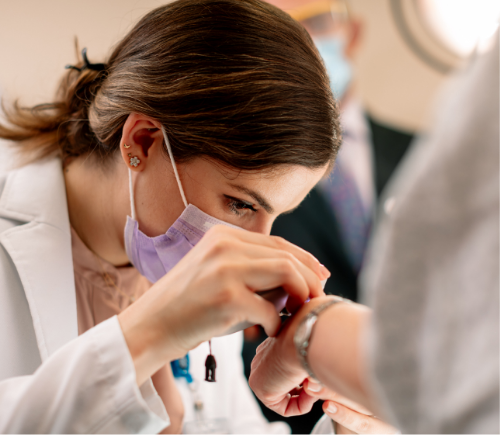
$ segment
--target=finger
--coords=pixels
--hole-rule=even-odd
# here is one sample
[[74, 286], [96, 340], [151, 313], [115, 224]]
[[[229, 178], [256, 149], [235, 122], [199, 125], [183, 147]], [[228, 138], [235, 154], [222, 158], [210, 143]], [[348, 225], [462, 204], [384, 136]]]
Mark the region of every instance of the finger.
[[258, 233], [217, 225], [210, 229], [206, 235], [209, 239], [213, 233], [216, 240], [220, 237], [220, 234], [230, 234], [237, 238], [250, 244], [254, 244], [287, 251], [296, 257], [300, 261], [316, 273], [322, 280], [330, 277], [330, 272], [310, 253], [280, 237], [266, 235]]
[[283, 416], [289, 417], [306, 414], [310, 412], [314, 404], [318, 399], [307, 395], [307, 393], [302, 389], [298, 395], [294, 395], [290, 394], [286, 395], [283, 399], [272, 407], [273, 411], [274, 411]]
[[310, 396], [301, 388], [298, 395], [289, 395], [289, 401], [285, 412], [285, 416], [289, 417], [293, 416], [306, 414], [310, 412], [314, 404], [318, 399]]
[[253, 324], [257, 324], [262, 326], [269, 337], [274, 337], [279, 331], [281, 324], [280, 318], [273, 304], [260, 297], [255, 293], [247, 291], [242, 291], [240, 297], [238, 294], [238, 300], [235, 307], [235, 318], [232, 326], [242, 322], [248, 322]]
[[299, 386], [295, 388], [289, 392], [291, 396], [298, 396], [303, 389], [303, 387], [301, 386]]
[[294, 263], [286, 259], [281, 258], [275, 259], [264, 259], [248, 261], [244, 265], [239, 264], [232, 270], [235, 270], [248, 288], [257, 291], [273, 289], [281, 286], [289, 296], [301, 304], [307, 300], [310, 296], [310, 289], [303, 275], [297, 269]]
[[321, 384], [310, 378], [309, 378], [303, 382], [304, 388], [308, 395], [315, 397], [322, 400], [328, 400], [336, 402], [341, 404], [362, 414], [368, 415], [372, 415], [373, 413], [361, 405], [341, 395], [330, 389], [323, 387]]
[[289, 261], [294, 265], [297, 270], [304, 278], [309, 289], [309, 298], [312, 298], [324, 295], [324, 292], [321, 283], [321, 281], [317, 274], [310, 269], [310, 268], [300, 261], [292, 254], [286, 251], [279, 249], [256, 245], [250, 245], [245, 243], [240, 245], [240, 249], [236, 249], [238, 245], [235, 246], [235, 250], [239, 250], [239, 252], [244, 253], [245, 259], [281, 259]]
[[358, 434], [381, 434], [398, 433], [397, 429], [375, 417], [359, 413], [338, 403], [339, 402], [326, 401], [323, 405], [324, 412], [337, 423]]

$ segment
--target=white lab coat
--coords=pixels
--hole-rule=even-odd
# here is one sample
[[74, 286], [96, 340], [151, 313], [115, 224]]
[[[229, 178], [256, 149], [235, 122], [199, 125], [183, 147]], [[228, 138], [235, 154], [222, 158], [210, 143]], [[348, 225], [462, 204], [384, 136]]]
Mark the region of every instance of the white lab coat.
[[[0, 432], [23, 433], [55, 432], [72, 433], [152, 433], [160, 431], [170, 423], [162, 402], [149, 380], [140, 389], [136, 386], [134, 367], [116, 317], [111, 318], [78, 337], [76, 304], [69, 221], [63, 173], [60, 160], [54, 159], [32, 164], [10, 172], [0, 178]], [[213, 350], [218, 362], [218, 383], [209, 384], [202, 381], [206, 351], [203, 346], [190, 352], [193, 373], [201, 382], [200, 392], [204, 401], [206, 418], [228, 418], [233, 432], [274, 432], [286, 430], [286, 425], [270, 425], [264, 418], [244, 379], [241, 355], [241, 333], [214, 340]], [[178, 382], [186, 411], [186, 421], [192, 418], [192, 398], [184, 381]]]

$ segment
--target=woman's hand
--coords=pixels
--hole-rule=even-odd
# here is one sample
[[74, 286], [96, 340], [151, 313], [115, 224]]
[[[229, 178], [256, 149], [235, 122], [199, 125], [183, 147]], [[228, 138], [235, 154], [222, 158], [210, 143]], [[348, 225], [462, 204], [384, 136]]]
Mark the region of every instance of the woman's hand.
[[272, 304], [253, 292], [282, 287], [289, 295], [287, 306], [293, 308], [301, 305], [305, 300], [323, 295], [321, 280], [328, 277], [329, 273], [312, 255], [280, 238], [219, 226], [211, 229], [193, 249], [166, 275], [135, 303], [119, 315], [119, 320], [136, 369], [137, 384], [141, 384], [167, 362], [181, 357], [201, 343], [223, 333], [239, 323], [248, 322], [262, 325], [268, 335], [275, 336], [281, 325], [279, 316]]
[[332, 420], [336, 422], [336, 434], [346, 433], [365, 434], [385, 434], [398, 433], [397, 429], [375, 417], [369, 410], [337, 393], [324, 387], [320, 384], [309, 378], [303, 384], [304, 391], [312, 398], [324, 400], [323, 410]]

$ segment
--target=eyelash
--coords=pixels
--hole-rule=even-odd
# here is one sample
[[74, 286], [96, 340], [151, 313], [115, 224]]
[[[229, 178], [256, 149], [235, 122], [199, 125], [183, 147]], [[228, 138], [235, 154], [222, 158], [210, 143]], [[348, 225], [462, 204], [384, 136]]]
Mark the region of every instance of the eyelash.
[[250, 204], [240, 201], [232, 199], [229, 199], [229, 201], [228, 205], [230, 209], [234, 214], [238, 216], [242, 216], [244, 213], [240, 211], [242, 210], [249, 210], [253, 212], [257, 212], [257, 210]]

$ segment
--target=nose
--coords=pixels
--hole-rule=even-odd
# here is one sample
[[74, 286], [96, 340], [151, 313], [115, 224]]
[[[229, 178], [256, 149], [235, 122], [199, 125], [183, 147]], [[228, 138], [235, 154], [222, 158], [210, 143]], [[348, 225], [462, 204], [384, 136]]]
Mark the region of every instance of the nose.
[[259, 221], [255, 225], [251, 230], [251, 231], [260, 233], [266, 235], [270, 235], [272, 226], [275, 220], [275, 218], [270, 216], [265, 218], [264, 218]]

